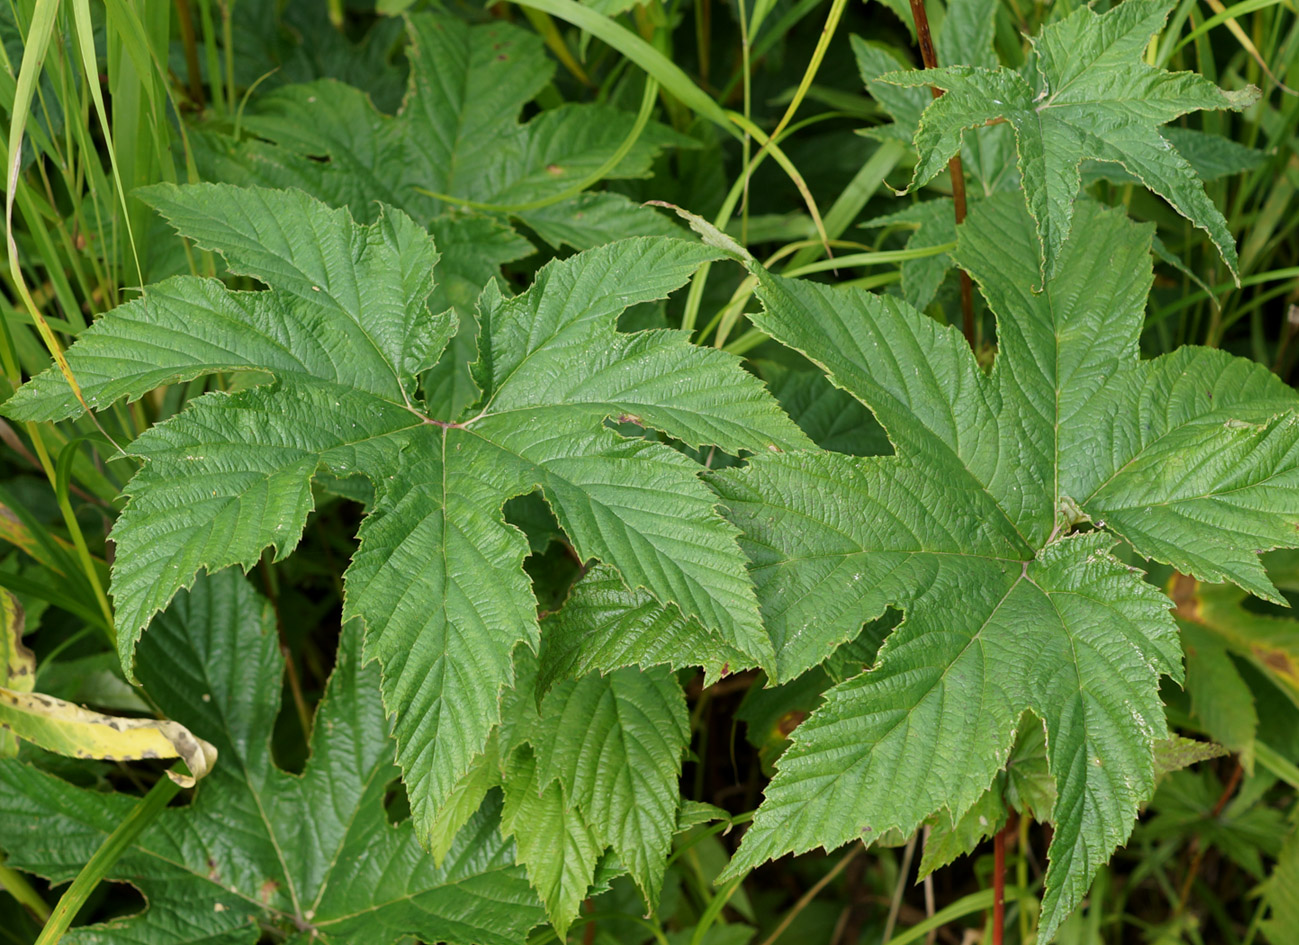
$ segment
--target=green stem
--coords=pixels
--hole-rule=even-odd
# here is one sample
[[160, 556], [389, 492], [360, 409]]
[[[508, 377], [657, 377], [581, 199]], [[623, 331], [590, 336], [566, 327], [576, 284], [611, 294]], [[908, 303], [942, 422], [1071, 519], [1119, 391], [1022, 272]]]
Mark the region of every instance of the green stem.
[[698, 923], [690, 940], [690, 945], [701, 945], [705, 938], [708, 930], [716, 921], [725, 905], [739, 888], [742, 878], [737, 878], [728, 883], [709, 903], [701, 915]]
[[797, 89], [785, 112], [771, 134], [771, 138], [778, 138], [792, 119], [805, 97], [815, 78], [828, 47], [834, 35], [842, 13], [848, 0], [833, 0], [827, 19], [812, 55]]
[[0, 865], [0, 886], [18, 902], [25, 907], [42, 923], [47, 922], [52, 912], [49, 906], [21, 873], [7, 866]]
[[179, 790], [179, 786], [168, 777], [160, 777], [150, 790], [104, 841], [61, 897], [34, 945], [57, 945], [75, 917], [90, 895], [143, 830], [157, 817]]
[[[909, 928], [887, 941], [884, 945], [907, 945], [920, 939], [932, 930], [940, 929], [945, 925], [963, 917], [984, 911], [993, 904], [993, 890], [986, 889], [966, 896], [936, 914], [932, 917]], [[1004, 900], [1008, 902], [1019, 900], [1029, 895], [1027, 890], [1016, 887], [1009, 887], [1004, 890]]]
[[816, 897], [819, 893], [843, 871], [865, 848], [862, 844], [855, 844], [851, 850], [830, 870], [800, 897], [793, 907], [788, 911], [779, 924], [767, 938], [763, 941], [762, 945], [773, 945], [788, 928], [797, 917]]

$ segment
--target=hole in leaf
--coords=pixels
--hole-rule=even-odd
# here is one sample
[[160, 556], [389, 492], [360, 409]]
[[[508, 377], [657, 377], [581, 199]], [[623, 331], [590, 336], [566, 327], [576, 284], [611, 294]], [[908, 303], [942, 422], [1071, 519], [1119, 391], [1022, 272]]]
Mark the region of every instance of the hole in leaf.
[[394, 778], [385, 788], [383, 803], [386, 818], [389, 824], [394, 825], [400, 824], [409, 818], [411, 813], [408, 795], [403, 782], [398, 778]]

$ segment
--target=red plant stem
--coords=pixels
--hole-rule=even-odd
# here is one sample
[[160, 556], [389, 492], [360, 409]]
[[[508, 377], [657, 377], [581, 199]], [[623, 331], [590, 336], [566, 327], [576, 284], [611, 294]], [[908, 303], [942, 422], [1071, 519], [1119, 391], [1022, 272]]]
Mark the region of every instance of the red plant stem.
[[[926, 11], [922, 0], [909, 0], [923, 63], [926, 69], [937, 68], [938, 64]], [[956, 223], [961, 224], [966, 218], [967, 203], [962, 161], [959, 152], [949, 160], [949, 171], [951, 179]], [[973, 308], [972, 285], [968, 274], [963, 269], [959, 271], [964, 336], [972, 349], [975, 345], [975, 330]], [[944, 94], [942, 89], [931, 86], [931, 93], [935, 99]]]
[[[923, 0], [910, 0], [910, 5], [915, 25], [922, 58], [925, 68], [937, 68], [937, 60], [926, 11], [923, 4]], [[934, 88], [933, 92], [935, 97], [942, 94], [940, 90]]]
[[[1200, 869], [1206, 852], [1201, 841], [1201, 837], [1197, 835], [1190, 844], [1191, 862], [1181, 887], [1179, 897], [1178, 913], [1183, 912], [1186, 908], [1193, 885]], [[1243, 773], [1243, 767], [1238, 758], [1232, 773], [1209, 816], [1209, 820], [1218, 820], [1240, 783]]]
[[992, 918], [992, 945], [1003, 945], [1004, 935], [1004, 896], [1005, 880], [1006, 836], [1013, 827], [1012, 823], [1008, 822], [1006, 827], [996, 833], [994, 839], [994, 857], [993, 884], [994, 894]]

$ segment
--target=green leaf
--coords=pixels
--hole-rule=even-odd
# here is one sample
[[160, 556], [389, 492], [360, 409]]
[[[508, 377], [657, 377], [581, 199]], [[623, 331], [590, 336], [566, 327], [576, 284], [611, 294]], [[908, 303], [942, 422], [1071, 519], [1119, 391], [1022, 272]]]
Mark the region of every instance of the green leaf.
[[[564, 804], [589, 828], [599, 854], [608, 846], [635, 881], [652, 909], [656, 905], [673, 833], [676, 829], [682, 756], [690, 737], [684, 695], [674, 675], [662, 666], [642, 671], [633, 667], [556, 684], [533, 707], [530, 671], [520, 669], [520, 687], [505, 709], [508, 718], [501, 735], [510, 750], [526, 743], [531, 746], [535, 767], [532, 795], [544, 795], [551, 785], [559, 786]], [[507, 795], [521, 775], [505, 769]], [[593, 880], [593, 868], [585, 873], [583, 891]]]
[[[1032, 529], [1037, 537], [1079, 515], [1120, 534], [1141, 553], [1208, 582], [1231, 581], [1260, 596], [1280, 602], [1258, 560], [1258, 551], [1293, 546], [1299, 517], [1299, 397], [1264, 366], [1215, 350], [1188, 346], [1144, 364], [1135, 361], [1144, 303], [1152, 278], [1148, 255], [1148, 227], [1136, 227], [1089, 202], [1079, 204], [1074, 238], [1059, 255], [1065, 269], [1040, 295], [1031, 293], [1028, 223], [1020, 203], [1007, 196], [980, 202], [964, 228], [955, 258], [976, 279], [997, 316], [1004, 358], [994, 372], [1021, 431], [1016, 440], [1033, 451], [1033, 467], [1050, 471], [1044, 478], [1015, 483], [1026, 494], [1047, 482], [1052, 491], [1038, 498]], [[1043, 514], [1048, 504], [1055, 512], [1054, 523]]]
[[[1008, 811], [1012, 809], [1024, 817], [1041, 820], [1049, 819], [1056, 801], [1055, 782], [1050, 773], [1043, 726], [1036, 716], [1029, 714], [1021, 718], [1013, 748], [1003, 771], [998, 773], [988, 790], [954, 823], [949, 811], [941, 811], [931, 817], [932, 829], [925, 841], [918, 876], [923, 877], [973, 851], [985, 840], [992, 837], [1005, 826]], [[1156, 760], [1160, 746], [1168, 742], [1156, 742]]]
[[606, 191], [595, 192], [587, 191], [570, 199], [528, 212], [523, 219], [527, 226], [547, 243], [556, 248], [564, 246], [586, 249], [617, 240], [639, 236], [681, 236], [682, 230], [669, 217], [641, 206], [622, 194]]
[[[345, 617], [366, 623], [365, 657], [382, 661], [384, 702], [395, 715], [395, 733], [418, 836], [429, 841], [433, 819], [484, 746], [499, 716], [498, 693], [512, 681], [511, 654], [518, 643], [538, 646], [537, 605], [521, 565], [529, 545], [500, 514], [506, 500], [539, 489], [582, 560], [597, 559], [616, 569], [624, 584], [678, 608], [756, 664], [771, 658], [733, 527], [722, 519], [694, 461], [662, 444], [619, 436], [604, 421], [634, 421], [697, 447], [714, 444], [731, 453], [799, 448], [809, 442], [733, 355], [691, 346], [681, 331], [616, 332], [616, 319], [630, 305], [664, 297], [717, 252], [697, 243], [661, 238], [623, 241], [543, 267], [530, 291], [505, 299], [492, 284], [481, 299], [479, 356], [472, 373], [482, 395], [471, 418], [441, 418], [417, 397], [415, 377], [437, 358], [454, 329], [454, 318], [427, 310], [436, 252], [426, 233], [400, 212], [388, 210], [366, 227], [298, 193], [201, 185], [151, 188], [145, 196], [201, 246], [223, 252], [234, 270], [266, 281], [270, 291], [232, 293], [211, 280], [179, 279], [146, 290], [144, 298], [100, 318], [68, 352], [89, 399], [104, 406], [121, 397], [138, 398], [160, 383], [238, 368], [266, 372], [266, 386], [209, 395], [137, 439], [129, 451], [146, 462], [126, 489], [131, 499], [113, 531], [117, 552], [112, 581], [124, 667], [144, 625], [198, 570], [253, 565], [269, 545], [281, 559], [293, 550], [312, 507], [311, 481], [317, 472], [368, 477], [377, 491], [345, 580]], [[6, 408], [13, 416], [55, 418], [76, 411], [60, 380], [47, 373], [24, 386]]]
[[[156, 620], [140, 646], [139, 674], [157, 705], [210, 740], [220, 749], [220, 761], [187, 806], [165, 810], [113, 867], [109, 880], [134, 884], [147, 900], [143, 912], [107, 924], [76, 929], [65, 941], [81, 943], [253, 943], [269, 928], [284, 936], [308, 931], [316, 942], [385, 945], [407, 936], [457, 943], [520, 943], [544, 915], [498, 828], [497, 805], [489, 805], [459, 834], [441, 868], [420, 849], [410, 822], [391, 827], [384, 812], [384, 792], [396, 773], [385, 712], [379, 700], [377, 666], [363, 667], [359, 627], [345, 629], [337, 662], [315, 720], [311, 757], [301, 777], [283, 772], [272, 761], [269, 739], [279, 707], [283, 665], [273, 611], [238, 574], [227, 572], [199, 581]], [[71, 878], [134, 803], [135, 798], [80, 789], [22, 763], [0, 762], [0, 818], [10, 865], [61, 882]]]
[[[261, 140], [236, 141], [208, 136], [200, 142], [199, 164], [209, 176], [236, 183], [299, 187], [332, 204], [349, 206], [358, 219], [371, 220], [376, 201], [402, 209], [426, 226], [449, 208], [435, 193], [478, 204], [527, 205], [557, 197], [602, 167], [633, 130], [635, 115], [608, 105], [568, 104], [546, 110], [520, 125], [519, 114], [550, 81], [554, 68], [538, 35], [502, 21], [472, 26], [455, 17], [425, 13], [406, 18], [410, 77], [404, 101], [395, 116], [378, 112], [363, 91], [330, 79], [280, 88], [258, 98], [242, 124]], [[668, 224], [658, 215], [613, 192], [568, 198], [552, 206], [518, 211], [515, 216], [552, 244], [585, 249], [625, 236], [663, 234]], [[666, 146], [694, 146], [696, 142], [652, 121], [608, 178], [647, 177], [653, 157]]]
[[[430, 192], [481, 204], [541, 203], [565, 192], [609, 160], [634, 127], [635, 115], [609, 106], [567, 105], [520, 125], [518, 114], [548, 82], [554, 69], [537, 35], [500, 21], [473, 26], [453, 17], [418, 14], [406, 20], [411, 68], [405, 100], [395, 116], [378, 112], [365, 92], [329, 78], [281, 88], [257, 98], [242, 124], [260, 138], [239, 139], [194, 132], [196, 161], [206, 177], [231, 183], [300, 189], [336, 207], [348, 206], [358, 221], [371, 222], [380, 204], [399, 208], [430, 229], [442, 255], [439, 283], [428, 303], [434, 313], [454, 306], [462, 324], [451, 350], [424, 381], [428, 402], [453, 420], [476, 398], [465, 369], [474, 348], [473, 306], [480, 291], [507, 264], [530, 254], [534, 248], [499, 215], [467, 211], [432, 196]], [[616, 193], [586, 193], [515, 215], [548, 243], [584, 249], [632, 236], [679, 235], [679, 229], [666, 218]], [[653, 157], [666, 145], [689, 146], [695, 143], [652, 121], [608, 178], [647, 176]]]
[[892, 123], [866, 129], [863, 133], [876, 137], [899, 140], [910, 144], [921, 116], [931, 97], [931, 93], [926, 89], [915, 87], [902, 87], [878, 80], [883, 76], [890, 75], [909, 64], [892, 46], [884, 43], [867, 41], [853, 34], [850, 39], [859, 74], [868, 91], [892, 119]]
[[890, 453], [892, 449], [884, 433], [867, 408], [854, 398], [837, 389], [818, 371], [793, 369], [774, 362], [754, 361], [754, 366], [784, 410], [821, 449], [856, 455], [882, 455]]
[[[869, 127], [860, 132], [865, 135], [912, 144], [923, 112], [933, 98], [929, 88], [892, 86], [884, 77], [910, 65], [890, 45], [865, 41], [855, 35], [850, 37], [859, 73], [869, 92], [892, 119], [892, 123]], [[952, 0], [943, 19], [934, 31], [939, 64], [996, 67], [996, 58], [992, 44], [997, 8], [996, 0]], [[961, 151], [965, 170], [988, 193], [1017, 187], [1018, 178], [1014, 168], [1012, 135], [1008, 127], [994, 127], [963, 143]], [[903, 2], [899, 15], [915, 35], [911, 14]]]
[[[690, 737], [684, 694], [675, 676], [662, 666], [643, 671], [632, 667], [558, 683], [545, 692], [537, 685], [537, 661], [522, 649], [516, 656], [516, 687], [504, 694], [499, 739], [509, 760], [500, 768], [505, 790], [508, 829], [517, 830], [520, 854], [556, 928], [562, 932], [577, 914], [577, 906], [600, 876], [595, 867], [608, 848], [616, 858], [617, 872], [629, 872], [650, 908], [656, 908], [673, 834], [677, 832], [682, 757]], [[529, 817], [537, 818], [546, 825], [532, 838]], [[567, 849], [563, 863], [556, 863], [555, 849]]]
[[558, 685], [548, 693], [542, 703], [541, 722], [530, 738], [535, 749], [540, 782], [558, 781], [566, 797], [579, 808], [603, 846], [608, 844], [635, 880], [652, 908], [656, 903], [677, 818], [682, 757], [690, 736], [684, 694], [674, 675], [661, 666], [645, 671], [629, 668]]
[[[673, 676], [662, 670], [647, 675], [631, 668], [563, 683], [545, 695], [536, 685], [537, 660], [522, 648], [516, 652], [514, 687], [502, 695], [502, 721], [488, 752], [505, 797], [504, 829], [517, 837], [520, 861], [546, 907], [550, 921], [561, 934], [578, 914], [582, 899], [599, 892], [617, 875], [630, 871], [648, 902], [656, 903], [677, 815], [681, 755], [688, 737], [683, 695]], [[502, 760], [495, 761], [498, 743]]]
[[468, 770], [452, 788], [445, 803], [437, 812], [429, 826], [426, 845], [438, 866], [443, 863], [460, 832], [481, 808], [491, 789], [500, 786], [502, 779], [497, 738], [494, 732], [484, 751], [473, 760]]
[[1229, 753], [1225, 747], [1211, 742], [1199, 741], [1181, 736], [1174, 736], [1155, 744], [1155, 764], [1157, 776], [1161, 777], [1166, 774], [1181, 770], [1203, 761], [1221, 757]]
[[1005, 68], [959, 66], [884, 75], [878, 80], [905, 87], [936, 86], [947, 93], [927, 106], [914, 139], [920, 155], [911, 186], [916, 188], [934, 178], [960, 148], [965, 131], [1002, 119], [1015, 130], [1023, 189], [1041, 244], [1041, 274], [1036, 286], [1066, 270], [1060, 255], [1071, 231], [1082, 161], [1087, 158], [1118, 163], [1208, 235], [1235, 276], [1237, 265], [1235, 245], [1222, 214], [1210, 200], [1190, 164], [1160, 134], [1158, 127], [1190, 111], [1206, 109], [1243, 109], [1258, 98], [1257, 88], [1227, 93], [1196, 73], [1168, 73], [1145, 64], [1140, 55], [1165, 22], [1173, 0], [1127, 0], [1101, 15], [1084, 6], [1040, 32], [1024, 75]]
[[1164, 778], [1150, 808], [1156, 813], [1142, 828], [1143, 835], [1155, 842], [1165, 842], [1176, 836], [1182, 843], [1188, 835], [1204, 846], [1216, 848], [1257, 881], [1265, 877], [1264, 856], [1276, 857], [1281, 851], [1287, 830], [1286, 815], [1275, 807], [1258, 801], [1270, 783], [1270, 779], [1250, 779], [1225, 807], [1216, 811], [1225, 787], [1208, 767], [1195, 770], [1176, 771]]
[[1278, 857], [1276, 867], [1266, 883], [1264, 891], [1264, 899], [1268, 908], [1268, 919], [1260, 926], [1268, 941], [1278, 945], [1286, 942], [1299, 924], [1299, 829], [1290, 833]]
[[1187, 689], [1193, 716], [1209, 737], [1240, 755], [1241, 764], [1252, 774], [1258, 717], [1252, 692], [1234, 664], [1226, 646], [1212, 634], [1186, 622], [1179, 621], [1186, 658]]
[[[19, 599], [6, 590], [0, 589], [0, 688], [17, 693], [30, 693], [34, 690], [36, 670], [35, 655], [22, 641], [26, 625], [26, 615]], [[17, 755], [19, 748], [18, 737], [11, 731], [2, 731], [0, 735], [0, 758], [11, 758]]]
[[562, 939], [590, 889], [602, 847], [588, 823], [566, 799], [559, 783], [542, 779], [530, 751], [525, 747], [514, 754], [506, 765], [502, 832], [514, 838], [518, 846], [518, 862], [526, 868], [529, 880], [545, 904], [548, 917]]
[[664, 606], [646, 591], [628, 589], [614, 568], [599, 564], [575, 583], [563, 607], [543, 623], [538, 688], [545, 693], [560, 679], [578, 679], [592, 672], [609, 673], [622, 667], [667, 665], [676, 668], [699, 666], [705, 670], [705, 682], [710, 685], [724, 674], [752, 668], [754, 661], [697, 620], [684, 617], [676, 606]]
[[[1190, 645], [1206, 648], [1200, 656], [1207, 660], [1227, 661], [1225, 666], [1232, 667], [1227, 652], [1248, 662], [1299, 708], [1299, 622], [1293, 618], [1259, 613], [1246, 607], [1247, 595], [1233, 586], [1197, 583], [1183, 577], [1174, 584], [1173, 593], [1179, 605], [1176, 614]], [[1212, 677], [1203, 681], [1208, 691], [1200, 693], [1201, 703], [1207, 715], [1196, 709], [1206, 722], [1220, 713], [1245, 713], [1245, 718], [1225, 726], [1243, 736], [1248, 722], [1249, 744], [1259, 719], [1253, 714], [1253, 697], [1232, 706], [1225, 699], [1240, 695], [1234, 684], [1221, 678], [1222, 662]], [[1212, 738], [1237, 749], [1230, 741], [1207, 729]], [[1192, 690], [1193, 707], [1196, 703], [1196, 691]]]
[[935, 40], [936, 52], [939, 64], [946, 65], [959, 64], [992, 68], [997, 65], [994, 42], [998, 5], [995, 0], [950, 0]]
[[[904, 210], [873, 219], [861, 225], [872, 228], [902, 224], [914, 226], [915, 230], [905, 244], [907, 249], [925, 249], [957, 241], [957, 235], [953, 201], [948, 198], [939, 198], [910, 206]], [[948, 252], [905, 261], [901, 265], [903, 297], [916, 308], [923, 310], [933, 301], [943, 280], [955, 264]]]
[[[1036, 296], [1029, 290], [1039, 262], [1033, 224], [1016, 195], [995, 195], [973, 205], [954, 256], [977, 280], [996, 317], [1000, 351], [990, 374], [981, 370], [961, 335], [894, 299], [781, 278], [754, 267], [764, 311], [751, 316], [756, 326], [821, 365], [835, 383], [870, 407], [895, 444], [896, 456], [860, 458], [806, 453], [754, 456], [745, 469], [718, 471], [711, 479], [741, 532], [782, 680], [819, 661], [892, 605], [905, 612], [872, 669], [827, 691], [825, 704], [798, 727], [725, 879], [782, 854], [911, 831], [935, 812], [958, 824], [989, 787], [1008, 760], [1020, 718], [1030, 712], [1045, 723], [1047, 768], [1055, 781], [1054, 827], [1039, 936], [1046, 941], [1075, 907], [1154, 789], [1153, 745], [1168, 735], [1159, 689], [1161, 675], [1181, 679], [1181, 655], [1167, 597], [1110, 553], [1120, 537], [1179, 568], [1211, 556], [1243, 586], [1259, 586], [1258, 548], [1297, 543], [1299, 454], [1277, 442], [1294, 433], [1298, 399], [1257, 364], [1194, 348], [1153, 362], [1140, 362], [1137, 347], [1151, 275], [1150, 230], [1091, 203], [1080, 203], [1059, 272]], [[1179, 478], [1155, 477], [1154, 449]], [[1146, 477], [1141, 503], [1118, 501]]]
[[[311, 1], [289, 0], [272, 5], [252, 4], [231, 8], [233, 48], [240, 50], [233, 63], [236, 86], [247, 89], [255, 83], [264, 91], [283, 84], [308, 82], [326, 76], [345, 81], [365, 91], [382, 109], [399, 106], [406, 78], [405, 63], [398, 54], [404, 25], [400, 19], [378, 17], [361, 36], [351, 30], [339, 30]], [[377, 2], [376, 13], [392, 3]]]
[[954, 824], [946, 812], [937, 814], [931, 831], [925, 839], [922, 856], [916, 877], [920, 879], [972, 852], [984, 841], [999, 832], [1005, 825], [1007, 813], [999, 791], [989, 789]]
[[[1257, 168], [1266, 160], [1266, 154], [1260, 150], [1246, 146], [1221, 135], [1175, 126], [1168, 126], [1160, 132], [1180, 155], [1186, 159], [1200, 180], [1209, 182]], [[1118, 183], [1139, 183], [1138, 179], [1116, 164], [1097, 162], [1090, 165], [1084, 165], [1084, 186], [1094, 179], [1103, 179]]]

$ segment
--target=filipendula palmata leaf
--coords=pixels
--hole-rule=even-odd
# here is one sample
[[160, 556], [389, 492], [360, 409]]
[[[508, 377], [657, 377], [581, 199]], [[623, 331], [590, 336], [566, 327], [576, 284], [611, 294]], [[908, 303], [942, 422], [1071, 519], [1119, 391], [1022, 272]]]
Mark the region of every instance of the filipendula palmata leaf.
[[530, 751], [525, 747], [511, 755], [505, 766], [502, 817], [502, 832], [516, 841], [518, 862], [525, 867], [530, 882], [546, 906], [547, 916], [563, 940], [590, 888], [603, 846], [586, 820], [568, 802], [559, 783], [544, 780]]
[[910, 187], [920, 187], [946, 168], [967, 130], [1004, 119], [1014, 130], [1019, 153], [1018, 166], [1025, 196], [1041, 243], [1041, 274], [1034, 287], [1061, 272], [1063, 246], [1069, 237], [1080, 180], [1079, 164], [1086, 158], [1119, 163], [1209, 236], [1234, 276], [1238, 265], [1235, 245], [1224, 219], [1188, 163], [1159, 132], [1159, 126], [1193, 110], [1245, 108], [1259, 97], [1256, 87], [1227, 92], [1194, 72], [1169, 73], [1146, 64], [1141, 55], [1174, 6], [1172, 0], [1126, 0], [1101, 15], [1086, 6], [1041, 30], [1023, 74], [1009, 69], [954, 66], [886, 74], [877, 80], [905, 87], [936, 86], [947, 93], [927, 105], [914, 140], [920, 156]]
[[[694, 347], [680, 331], [616, 332], [616, 318], [628, 305], [663, 297], [718, 253], [701, 244], [664, 237], [620, 242], [543, 267], [530, 291], [510, 299], [489, 286], [481, 303], [480, 355], [472, 374], [483, 395], [473, 418], [455, 423], [429, 414], [414, 392], [416, 374], [435, 359], [454, 330], [454, 318], [427, 311], [437, 253], [425, 232], [397, 210], [366, 227], [300, 193], [199, 185], [150, 187], [143, 195], [199, 246], [223, 252], [233, 270], [263, 280], [270, 291], [232, 292], [216, 281], [180, 277], [146, 289], [144, 298], [104, 315], [69, 351], [91, 404], [138, 397], [160, 384], [231, 369], [267, 372], [267, 385], [229, 394], [210, 394], [136, 440], [128, 451], [146, 462], [125, 491], [131, 497], [112, 534], [117, 550], [113, 576], [120, 653], [127, 668], [142, 627], [198, 570], [253, 565], [268, 545], [281, 558], [293, 551], [312, 506], [311, 482], [316, 471], [369, 477], [377, 492], [345, 580], [345, 617], [365, 620], [367, 658], [378, 657], [417, 830], [422, 835], [499, 718], [498, 694], [511, 680], [511, 653], [517, 643], [538, 646], [536, 603], [521, 564], [529, 549], [524, 535], [501, 519], [505, 500], [540, 489], [579, 555], [615, 567], [626, 586], [675, 605], [755, 663], [769, 662], [770, 651], [732, 525], [722, 519], [694, 461], [665, 445], [620, 437], [604, 425], [606, 418], [635, 420], [692, 445], [761, 453], [809, 445], [805, 437], [733, 355]], [[54, 419], [76, 413], [77, 404], [58, 379], [43, 374], [25, 385], [5, 409], [13, 417]]]
[[705, 685], [714, 684], [723, 675], [756, 666], [754, 660], [693, 618], [686, 618], [676, 606], [662, 606], [652, 595], [641, 589], [628, 589], [614, 568], [597, 564], [575, 583], [563, 607], [544, 621], [538, 679], [539, 692], [545, 693], [561, 679], [578, 679], [592, 672], [610, 673], [622, 667], [667, 665], [676, 668], [699, 666], [705, 671]]
[[[684, 694], [674, 674], [662, 665], [643, 670], [629, 667], [557, 683], [538, 700], [532, 680], [537, 676], [532, 665], [519, 671], [519, 688], [509, 701], [510, 725], [503, 729], [503, 740], [511, 754], [524, 744], [530, 746], [535, 765], [536, 793], [558, 784], [565, 804], [580, 813], [597, 842], [597, 853], [609, 846], [653, 907], [657, 901], [677, 816], [682, 757], [690, 737]], [[582, 892], [591, 884], [592, 874], [588, 870]]]
[[502, 785], [504, 795], [503, 830], [518, 842], [517, 862], [523, 866], [562, 936], [597, 878], [597, 867], [608, 848], [636, 882], [651, 909], [656, 906], [673, 833], [677, 831], [681, 759], [690, 736], [683, 692], [674, 675], [661, 666], [644, 672], [632, 666], [561, 682], [544, 694], [536, 688], [537, 660], [528, 650], [516, 650], [515, 686], [503, 694], [502, 725], [454, 792], [432, 842], [437, 856], [495, 785]]
[[[580, 250], [631, 235], [663, 235], [673, 228], [666, 219], [615, 193], [589, 193], [546, 207], [532, 207], [581, 184], [613, 157], [633, 129], [636, 115], [610, 105], [568, 104], [543, 111], [524, 124], [519, 114], [552, 79], [554, 68], [538, 35], [502, 21], [472, 26], [457, 18], [424, 13], [408, 17], [410, 79], [401, 109], [393, 116], [378, 111], [363, 91], [330, 79], [284, 87], [259, 97], [242, 125], [263, 140], [236, 141], [209, 135], [200, 141], [199, 160], [204, 169], [221, 180], [283, 187], [295, 185], [332, 204], [349, 206], [358, 220], [371, 219], [377, 202], [402, 209], [425, 226], [449, 208], [435, 193], [480, 204], [525, 208], [512, 213], [555, 247], [564, 242]], [[651, 121], [607, 178], [647, 177], [655, 154], [667, 146], [695, 146], [694, 141]]]
[[[299, 188], [332, 205], [349, 207], [358, 221], [371, 222], [380, 204], [400, 208], [431, 231], [441, 254], [440, 277], [429, 306], [434, 313], [454, 306], [461, 326], [441, 362], [423, 379], [426, 403], [448, 419], [458, 419], [476, 395], [466, 369], [475, 348], [474, 304], [482, 287], [498, 274], [501, 266], [531, 254], [533, 245], [510, 226], [504, 214], [461, 209], [429, 194], [438, 193], [480, 204], [534, 206], [513, 214], [549, 243], [586, 249], [629, 236], [680, 235], [672, 222], [616, 193], [588, 191], [548, 206], [535, 206], [580, 184], [612, 158], [634, 127], [635, 116], [613, 106], [580, 104], [548, 110], [522, 125], [518, 114], [550, 80], [554, 69], [538, 35], [499, 21], [471, 26], [456, 18], [422, 14], [408, 18], [410, 74], [405, 100], [395, 116], [380, 113], [363, 91], [330, 79], [284, 87], [258, 98], [242, 124], [262, 140], [195, 134], [195, 158], [207, 177], [230, 183]], [[647, 176], [654, 156], [665, 146], [695, 143], [652, 121], [606, 178]]]
[[168, 771], [167, 775], [183, 787], [191, 787], [209, 772], [216, 760], [217, 749], [174, 720], [112, 716], [95, 712], [67, 701], [34, 691], [36, 664], [34, 654], [23, 644], [24, 612], [16, 597], [0, 588], [0, 757], [13, 757], [17, 752], [17, 740], [27, 741], [46, 750], [71, 757], [121, 761], [181, 758], [189, 769], [189, 775]]
[[[131, 943], [253, 945], [268, 928], [337, 945], [389, 945], [406, 936], [469, 945], [518, 943], [544, 915], [499, 828], [499, 803], [487, 805], [460, 833], [440, 867], [420, 848], [410, 822], [390, 826], [384, 808], [385, 791], [396, 776], [388, 725], [378, 691], [378, 666], [363, 664], [360, 628], [354, 623], [345, 627], [336, 664], [313, 726], [312, 754], [301, 777], [276, 768], [268, 742], [279, 708], [283, 665], [273, 611], [235, 571], [201, 578], [156, 620], [139, 648], [138, 675], [160, 707], [213, 741], [222, 757], [187, 807], [165, 810], [113, 867], [107, 879], [134, 884], [147, 900], [140, 914], [73, 931], [64, 941], [86, 945]], [[138, 799], [81, 789], [17, 761], [0, 762], [0, 822], [10, 866], [63, 882], [72, 877]]]
[[[822, 365], [834, 382], [870, 406], [894, 442], [896, 457], [862, 458], [802, 453], [752, 458], [746, 469], [721, 471], [712, 477], [743, 537], [782, 679], [798, 675], [892, 604], [906, 612], [872, 670], [828, 691], [825, 704], [799, 726], [727, 875], [732, 878], [779, 854], [913, 830], [935, 810], [958, 822], [1005, 764], [1020, 715], [1031, 711], [1045, 722], [1049, 764], [1058, 792], [1041, 922], [1045, 941], [1086, 892], [1094, 873], [1124, 839], [1154, 784], [1152, 745], [1169, 735], [1157, 687], [1161, 674], [1181, 679], [1181, 656], [1168, 598], [1109, 553], [1121, 536], [1144, 555], [1278, 600], [1257, 560], [1258, 549], [1295, 545], [1299, 506], [1299, 398], [1262, 366], [1215, 350], [1187, 348], [1153, 361], [1139, 361], [1137, 343], [1151, 277], [1150, 228], [1132, 224], [1119, 212], [1081, 203], [1058, 273], [1037, 296], [1029, 288], [1039, 265], [1034, 227], [1016, 194], [978, 202], [961, 232], [956, 259], [977, 281], [996, 316], [1000, 351], [990, 376], [980, 369], [963, 338], [896, 299], [779, 278], [755, 267], [764, 311], [751, 317], [759, 328]], [[1090, 518], [1094, 531], [1073, 531]]]

